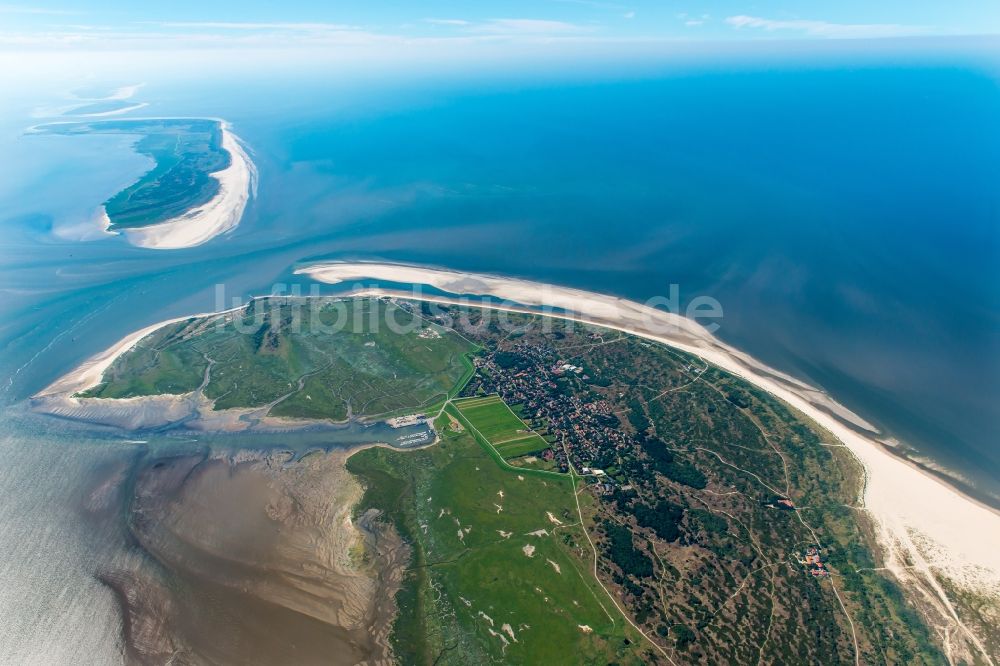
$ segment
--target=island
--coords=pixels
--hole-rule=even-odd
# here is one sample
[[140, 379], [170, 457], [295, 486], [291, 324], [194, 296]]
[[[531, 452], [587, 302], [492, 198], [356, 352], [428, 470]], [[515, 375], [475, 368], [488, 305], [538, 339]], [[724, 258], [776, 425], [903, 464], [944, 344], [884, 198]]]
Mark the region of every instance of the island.
[[[137, 332], [35, 396], [36, 409], [61, 416], [149, 431], [241, 432], [235, 442], [187, 451], [144, 451], [130, 468], [108, 473], [142, 557], [120, 570], [98, 572], [120, 601], [126, 650], [138, 661], [180, 654], [192, 660], [262, 663], [277, 655], [307, 663], [322, 653], [341, 661], [568, 663], [945, 663], [956, 656], [973, 663], [996, 652], [995, 600], [946, 578], [951, 615], [937, 598], [887, 564], [881, 526], [864, 505], [868, 477], [864, 463], [817, 420], [753, 383], [693, 353], [645, 336], [552, 313], [518, 312], [488, 302], [460, 305], [384, 295], [258, 299], [235, 310], [177, 319]], [[304, 452], [285, 447], [247, 447], [247, 434], [308, 432], [318, 440], [356, 422], [380, 425], [382, 435], [358, 445], [319, 445]], [[383, 434], [426, 428], [432, 436], [415, 446]], [[219, 626], [238, 641], [215, 640]]]
[[199, 245], [237, 226], [256, 184], [256, 169], [241, 144], [225, 122], [217, 119], [155, 118], [141, 119], [51, 123], [34, 127], [32, 132], [71, 136], [85, 134], [123, 134], [139, 136], [134, 149], [152, 160], [154, 166], [134, 182], [103, 203], [102, 225], [107, 234], [124, 234], [133, 245], [154, 249], [178, 249]]

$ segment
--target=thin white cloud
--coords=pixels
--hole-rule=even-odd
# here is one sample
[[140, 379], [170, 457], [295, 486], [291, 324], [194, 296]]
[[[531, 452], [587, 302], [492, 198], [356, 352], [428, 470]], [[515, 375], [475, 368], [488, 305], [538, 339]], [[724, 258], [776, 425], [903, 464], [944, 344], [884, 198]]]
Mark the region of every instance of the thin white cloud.
[[597, 9], [616, 10], [627, 9], [627, 6], [622, 4], [610, 2], [603, 2], [596, 0], [549, 0], [552, 2], [563, 4], [573, 4], [591, 7]]
[[0, 51], [6, 48], [65, 49], [71, 48], [99, 50], [120, 49], [265, 48], [403, 48], [418, 51], [504, 42], [532, 45], [547, 44], [557, 41], [601, 41], [594, 26], [535, 19], [494, 19], [478, 22], [455, 19], [427, 19], [453, 28], [444, 36], [416, 35], [374, 31], [355, 26], [327, 23], [273, 22], [139, 22], [117, 27], [107, 26], [50, 26], [44, 31], [18, 32], [0, 31]]
[[776, 20], [744, 15], [726, 17], [725, 22], [738, 30], [747, 28], [768, 31], [766, 32], [787, 31], [797, 32], [808, 37], [839, 38], [870, 38], [908, 36], [926, 34], [930, 31], [926, 27], [898, 24], [848, 24], [814, 20], [795, 19], [789, 20]]
[[595, 26], [552, 20], [524, 18], [495, 18], [482, 21], [472, 21], [461, 19], [426, 18], [423, 22], [435, 25], [453, 27], [468, 35], [477, 35], [499, 37], [528, 37], [532, 36], [545, 37], [575, 35], [594, 32]]
[[213, 30], [258, 31], [333, 31], [356, 30], [355, 26], [340, 24], [308, 22], [193, 22], [160, 22], [155, 25], [166, 28], [176, 28], [198, 30], [202, 29]]
[[78, 14], [81, 12], [70, 10], [48, 8], [6, 4], [0, 4], [0, 14], [22, 14], [45, 15], [67, 15]]
[[564, 34], [572, 34], [592, 32], [594, 27], [560, 21], [536, 19], [498, 18], [470, 26], [470, 31], [483, 33], [498, 34], [541, 35]]
[[[26, 33], [0, 32], [0, 49], [6, 47], [61, 48], [72, 47], [101, 50], [116, 49], [164, 49], [209, 48], [363, 47], [402, 43], [402, 39], [394, 35], [374, 33], [357, 29], [305, 28], [306, 24], [283, 24], [281, 29], [269, 29], [253, 27], [233, 28], [216, 26], [215, 30], [204, 26], [195, 27], [178, 23], [170, 24], [134, 24], [127, 28], [100, 26], [77, 27], [73, 29], [55, 29]], [[189, 30], [176, 30], [183, 27]]]
[[471, 22], [466, 20], [458, 19], [448, 19], [426, 18], [423, 22], [436, 25], [455, 26], [468, 26]]
[[624, 14], [623, 17], [627, 19], [631, 19], [635, 18], [635, 12], [633, 11], [629, 11]]

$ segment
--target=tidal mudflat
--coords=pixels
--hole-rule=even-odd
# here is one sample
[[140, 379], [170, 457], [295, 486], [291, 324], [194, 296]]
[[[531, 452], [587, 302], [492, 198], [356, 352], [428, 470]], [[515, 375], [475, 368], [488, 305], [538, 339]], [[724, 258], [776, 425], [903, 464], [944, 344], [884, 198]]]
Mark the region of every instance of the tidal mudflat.
[[97, 576], [113, 590], [121, 606], [127, 658], [137, 664], [169, 661], [267, 664], [291, 660], [305, 664], [381, 663], [386, 659], [388, 628], [394, 615], [394, 598], [408, 550], [394, 533], [374, 523], [372, 514], [353, 519], [352, 510], [363, 489], [343, 468], [348, 452], [336, 450], [297, 458], [289, 453], [233, 452], [224, 454], [146, 456], [129, 471], [117, 470], [102, 486], [102, 493], [119, 492], [128, 529], [142, 555], [133, 567], [98, 571]]

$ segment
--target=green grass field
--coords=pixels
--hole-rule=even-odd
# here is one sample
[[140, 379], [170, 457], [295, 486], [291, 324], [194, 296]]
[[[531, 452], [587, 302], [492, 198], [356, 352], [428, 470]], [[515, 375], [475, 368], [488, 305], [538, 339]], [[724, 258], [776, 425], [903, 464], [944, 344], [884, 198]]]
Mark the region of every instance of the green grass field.
[[640, 663], [644, 647], [592, 576], [592, 553], [579, 523], [571, 478], [567, 475], [539, 476], [501, 466], [483, 444], [478, 444], [468, 431], [453, 432], [445, 415], [436, 426], [443, 440], [429, 449], [406, 452], [377, 448], [361, 451], [350, 458], [347, 467], [369, 487], [358, 511], [373, 507], [383, 510], [415, 547], [414, 558], [399, 599], [401, 611], [396, 628], [396, 650], [403, 663], [524, 663], [575, 664]]
[[476, 431], [486, 438], [489, 442], [504, 459], [510, 459], [540, 452], [551, 446], [541, 436], [531, 430], [509, 407], [499, 396], [492, 395], [484, 397], [476, 397], [453, 401], [453, 403]]

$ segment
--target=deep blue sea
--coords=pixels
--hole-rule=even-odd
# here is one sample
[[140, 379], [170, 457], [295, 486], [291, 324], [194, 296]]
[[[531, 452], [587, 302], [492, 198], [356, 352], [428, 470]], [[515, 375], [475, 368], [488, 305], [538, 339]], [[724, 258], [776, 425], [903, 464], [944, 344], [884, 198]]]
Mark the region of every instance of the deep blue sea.
[[[814, 383], [926, 459], [969, 481], [984, 496], [1000, 497], [1000, 84], [996, 71], [968, 63], [887, 61], [852, 66], [749, 64], [665, 66], [617, 76], [611, 67], [595, 78], [574, 74], [390, 78], [337, 84], [312, 76], [226, 82], [149, 81], [135, 99], [151, 103], [139, 114], [225, 117], [247, 144], [260, 171], [259, 195], [235, 233], [191, 250], [159, 252], [134, 248], [119, 239], [82, 242], [57, 238], [51, 231], [77, 222], [148, 167], [120, 137], [22, 136], [40, 107], [58, 106], [65, 89], [22, 91], [0, 117], [0, 150], [19, 159], [0, 162], [0, 363], [5, 403], [18, 403], [78, 362], [136, 328], [170, 316], [216, 308], [218, 284], [228, 297], [269, 292], [275, 282], [302, 282], [291, 275], [296, 264], [319, 258], [381, 259], [519, 276], [644, 300], [679, 285], [683, 299], [711, 295], [725, 308], [719, 336], [756, 357]], [[4, 441], [31, 467], [26, 448], [48, 446], [53, 435], [33, 436], [15, 418], [0, 426]]]

